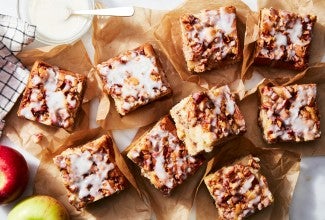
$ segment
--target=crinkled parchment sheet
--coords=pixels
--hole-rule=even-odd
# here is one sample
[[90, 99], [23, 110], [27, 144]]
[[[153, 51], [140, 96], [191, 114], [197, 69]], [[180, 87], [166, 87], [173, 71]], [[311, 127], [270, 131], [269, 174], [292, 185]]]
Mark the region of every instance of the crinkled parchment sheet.
[[[248, 217], [247, 219], [271, 220], [273, 219], [282, 220], [289, 219], [289, 207], [300, 170], [300, 158], [299, 154], [277, 148], [271, 148], [269, 149], [257, 147], [250, 141], [244, 137], [240, 137], [224, 145], [209, 162], [207, 166], [206, 175], [217, 170], [226, 165], [229, 165], [238, 159], [251, 154], [260, 158], [261, 172], [266, 178], [268, 182], [270, 190], [274, 196], [274, 203], [269, 207]], [[204, 182], [201, 183], [196, 199], [196, 212], [197, 220], [208, 220], [217, 219], [218, 214], [213, 199], [208, 191]]]
[[[325, 136], [324, 138], [325, 130], [325, 105], [322, 100], [325, 96], [325, 69], [324, 66], [310, 68], [305, 71], [305, 77], [295, 82], [299, 84], [308, 83], [317, 83], [317, 101], [320, 115], [321, 125], [321, 131], [322, 133], [320, 138], [314, 141], [297, 143], [288, 143], [284, 142], [275, 144], [266, 144], [263, 138], [261, 129], [258, 125], [258, 109], [260, 105], [259, 98], [257, 93], [252, 94], [239, 102], [239, 107], [245, 119], [247, 126], [247, 132], [243, 135], [248, 138], [258, 147], [260, 146], [273, 147], [277, 146], [278, 147], [300, 153], [304, 156], [316, 156], [325, 155]], [[268, 83], [269, 79], [263, 82]]]
[[[276, 1], [270, 0], [264, 1], [260, 0], [258, 3], [258, 9], [273, 7], [277, 9], [282, 9], [300, 14], [312, 14], [317, 15], [317, 21], [314, 27], [310, 51], [309, 68], [313, 69], [325, 65], [320, 63], [325, 55], [325, 3], [321, 0], [302, 0]], [[258, 37], [258, 20], [259, 12], [250, 12], [247, 16], [245, 39], [243, 55], [244, 57], [241, 78], [245, 79], [250, 78], [253, 72], [257, 72], [261, 74], [266, 78], [271, 79], [277, 84], [291, 83], [305, 76], [305, 71], [296, 71], [276, 68], [272, 68], [265, 66], [254, 66], [253, 64], [255, 43]]]
[[[163, 12], [137, 8], [134, 18], [117, 18], [101, 19], [95, 18], [93, 24], [93, 44], [95, 48], [95, 64], [99, 63], [146, 42], [152, 43], [173, 88], [173, 96], [152, 103], [135, 111], [124, 117], [120, 117], [115, 110], [114, 103], [98, 89], [97, 83], [94, 79], [95, 71], [88, 72], [92, 67], [87, 54], [81, 42], [71, 45], [60, 46], [46, 50], [34, 50], [21, 53], [20, 57], [25, 65], [31, 66], [36, 59], [40, 59], [63, 68], [89, 75], [88, 84], [80, 118], [81, 122], [72, 135], [62, 129], [52, 128], [22, 119], [16, 117], [17, 105], [7, 117], [8, 125], [6, 129], [6, 135], [13, 141], [38, 157], [42, 158], [40, 168], [36, 177], [35, 192], [39, 194], [49, 194], [62, 201], [76, 219], [113, 219], [130, 218], [149, 219], [153, 210], [158, 219], [187, 219], [200, 183], [201, 185], [197, 199], [197, 219], [215, 219], [217, 213], [213, 201], [202, 182], [202, 176], [209, 171], [216, 161], [218, 167], [230, 163], [237, 157], [246, 155], [250, 153], [262, 159], [262, 171], [269, 181], [271, 190], [276, 196], [274, 205], [266, 210], [252, 217], [262, 219], [273, 217], [283, 219], [287, 218], [288, 208], [296, 181], [299, 173], [299, 156], [295, 153], [280, 149], [273, 149], [276, 147], [287, 148], [298, 151], [306, 155], [324, 155], [325, 151], [321, 147], [324, 137], [317, 141], [299, 145], [282, 144], [272, 145], [266, 145], [262, 139], [262, 135], [257, 124], [257, 111], [258, 107], [256, 94], [250, 95], [239, 103], [240, 108], [244, 115], [248, 126], [248, 130], [245, 136], [251, 140], [255, 146], [243, 137], [227, 143], [217, 154], [213, 161], [208, 163], [208, 170], [205, 165], [194, 175], [173, 191], [171, 197], [165, 197], [150, 184], [148, 180], [140, 176], [139, 170], [130, 160], [126, 160], [136, 180], [137, 186], [125, 166], [120, 165], [133, 186], [122, 192], [89, 206], [84, 213], [76, 212], [73, 207], [68, 204], [65, 189], [52, 162], [53, 156], [68, 146], [80, 144], [102, 132], [100, 129], [85, 131], [88, 127], [89, 101], [96, 96], [100, 96], [100, 103], [96, 121], [105, 129], [120, 129], [141, 127], [156, 121], [162, 116], [168, 113], [169, 109], [181, 99], [194, 91], [202, 89], [198, 85], [207, 86], [228, 84], [240, 77], [240, 70], [237, 65], [215, 72], [211, 71], [211, 77], [203, 74], [198, 76], [182, 75], [181, 69], [186, 70], [185, 63], [181, 50], [172, 48], [178, 55], [169, 56], [170, 52], [161, 48], [153, 36], [153, 32], [157, 29], [156, 36], [162, 26], [157, 28], [157, 24], [166, 22], [170, 17], [170, 13], [163, 18]], [[305, 77], [297, 82], [318, 82], [319, 97], [324, 97], [324, 69], [322, 65], [317, 63], [314, 69], [307, 69]], [[240, 34], [244, 32], [245, 15], [250, 12], [248, 8], [238, 1], [228, 1], [226, 5], [236, 5], [239, 16], [239, 26]], [[191, 6], [183, 12], [197, 12], [206, 5], [217, 7], [219, 3], [212, 3], [188, 1], [185, 5]], [[46, 136], [39, 145], [35, 143], [30, 138], [36, 133], [42, 133]], [[176, 20], [166, 26], [166, 30], [177, 31], [180, 38], [179, 24]], [[246, 85], [241, 82], [235, 86], [244, 98], [243, 90]], [[148, 204], [144, 203], [140, 198], [136, 189], [140, 189], [140, 194]], [[174, 39], [170, 38], [165, 45], [173, 45]], [[182, 81], [180, 75], [190, 81], [195, 83]], [[324, 114], [324, 105], [320, 105], [320, 112]], [[179, 67], [174, 63], [174, 59], [178, 62], [182, 59]], [[170, 32], [166, 33], [167, 37], [175, 36]], [[257, 87], [251, 86], [253, 92]], [[323, 117], [321, 124], [325, 123]], [[173, 65], [179, 73], [175, 71]]]
[[[206, 169], [206, 162], [201, 166], [193, 176], [191, 176], [180, 185], [178, 186], [172, 191], [170, 196], [165, 196], [151, 184], [149, 180], [141, 175], [140, 168], [129, 159], [125, 156], [130, 149], [130, 147], [123, 152], [123, 154], [128, 165], [135, 178], [141, 192], [146, 201], [150, 204], [155, 215], [158, 220], [184, 219], [185, 220], [189, 218], [190, 213], [197, 190]], [[146, 131], [152, 128], [152, 125], [139, 129], [139, 130], [134, 140], [136, 140]]]
[[234, 81], [240, 77], [242, 62], [223, 68], [209, 71], [205, 73], [200, 73], [196, 74], [188, 71], [182, 49], [182, 42], [180, 24], [179, 18], [185, 14], [197, 13], [201, 10], [206, 9], [216, 9], [223, 6], [235, 6], [238, 20], [237, 21], [237, 26], [241, 49], [243, 46], [246, 20], [246, 16], [250, 11], [249, 7], [246, 4], [239, 0], [217, 1], [204, 1], [190, 0], [180, 7], [166, 14], [155, 32], [155, 36], [157, 40], [181, 77], [184, 80], [195, 82], [202, 86], [210, 86], [224, 84], [228, 84]]
[[[153, 36], [153, 32], [156, 28], [157, 24], [161, 22], [164, 12], [140, 8], [136, 8], [134, 16], [125, 18], [119, 17], [113, 17], [106, 19], [95, 18], [93, 22], [93, 43], [95, 50], [95, 64], [105, 61], [127, 50], [133, 49], [144, 43], [148, 42], [152, 44], [165, 72], [173, 90], [173, 95], [150, 103], [122, 117], [116, 112], [114, 101], [102, 92], [100, 98], [100, 102], [97, 114], [97, 121], [104, 129], [116, 129], [137, 128], [145, 126], [156, 121], [162, 116], [168, 113], [171, 107], [181, 99], [190, 94], [191, 92], [200, 90], [199, 86], [195, 83], [182, 81], [178, 74], [174, 69], [170, 61], [161, 50]], [[102, 80], [98, 79], [100, 85]], [[221, 80], [218, 84], [223, 84]]]
[[75, 147], [86, 143], [106, 133], [100, 128], [97, 129], [77, 131], [70, 136], [66, 140], [57, 151], [53, 153], [48, 151], [43, 153], [43, 156], [37, 173], [35, 179], [35, 194], [49, 195], [57, 199], [65, 205], [72, 219], [137, 219], [141, 220], [146, 219], [150, 219], [151, 213], [151, 208], [141, 199], [137, 185], [116, 145], [114, 143], [115, 162], [119, 168], [129, 181], [128, 187], [124, 190], [102, 199], [87, 206], [84, 211], [77, 211], [73, 206], [69, 204], [66, 189], [63, 184], [58, 168], [53, 164], [53, 157], [69, 147]]
[[[300, 72], [267, 67], [256, 67], [252, 65], [253, 60], [254, 44], [256, 40], [258, 31], [257, 29], [258, 13], [250, 13], [247, 19], [245, 45], [244, 50], [243, 79], [247, 78], [250, 79], [244, 82], [244, 86], [255, 91], [259, 83], [267, 84], [282, 85], [310, 83], [317, 83], [317, 88], [318, 104], [321, 122], [321, 130], [322, 134], [320, 139], [314, 141], [302, 143], [282, 143], [266, 145], [270, 147], [278, 146], [285, 149], [300, 153], [304, 156], [314, 156], [325, 155], [325, 140], [324, 136], [325, 132], [325, 104], [321, 101], [325, 96], [325, 63], [320, 62], [325, 57], [325, 5], [322, 1], [316, 0], [310, 1], [302, 0], [296, 1], [292, 0], [288, 1], [258, 1], [258, 8], [265, 8], [273, 7], [303, 14], [311, 13], [317, 15], [317, 22], [315, 26], [310, 53], [310, 67], [305, 70]], [[257, 146], [264, 146], [265, 142], [262, 137], [262, 133], [257, 125], [258, 115], [257, 110], [259, 106], [259, 98], [256, 93], [247, 97], [238, 104], [247, 123], [248, 128], [245, 137], [249, 138]], [[255, 80], [250, 78], [253, 73]]]
[[[203, 181], [203, 177], [209, 173], [229, 164], [238, 159], [249, 154], [261, 158], [261, 171], [268, 181], [270, 189], [275, 198], [274, 204], [270, 207], [252, 217], [251, 219], [287, 219], [289, 207], [290, 203], [300, 170], [300, 155], [296, 153], [277, 148], [262, 148], [263, 146], [256, 147], [251, 141], [244, 137], [239, 137], [221, 146], [217, 146], [213, 152], [205, 155], [207, 159], [208, 163], [204, 163], [200, 169], [194, 175], [178, 186], [172, 192], [170, 197], [165, 197], [151, 184], [147, 178], [140, 176], [140, 169], [130, 160], [125, 157], [129, 148], [123, 153], [128, 165], [134, 174], [140, 190], [151, 206], [158, 219], [188, 219], [194, 200], [196, 205], [196, 219], [217, 219], [217, 210], [209, 193]], [[140, 129], [134, 140], [140, 137], [144, 132], [153, 126], [148, 126], [145, 128]]]
[[[80, 41], [72, 45], [64, 45], [53, 47], [48, 47], [20, 52], [18, 56], [24, 65], [30, 69], [34, 62], [38, 59], [42, 60], [50, 64], [87, 76], [87, 85], [82, 106], [77, 116], [77, 123], [74, 129], [74, 131], [88, 128], [89, 120], [89, 101], [96, 96], [97, 87], [97, 83], [88, 71], [92, 68], [92, 65], [85, 48], [82, 42]], [[44, 125], [21, 118], [17, 118], [17, 112], [20, 101], [19, 99], [10, 113], [6, 116], [7, 125], [5, 128], [5, 135], [12, 141], [39, 158], [42, 156], [42, 150], [48, 150], [54, 152], [56, 149], [71, 133], [61, 128], [52, 127]], [[36, 143], [35, 138], [36, 134], [42, 134], [43, 137], [39, 143]]]

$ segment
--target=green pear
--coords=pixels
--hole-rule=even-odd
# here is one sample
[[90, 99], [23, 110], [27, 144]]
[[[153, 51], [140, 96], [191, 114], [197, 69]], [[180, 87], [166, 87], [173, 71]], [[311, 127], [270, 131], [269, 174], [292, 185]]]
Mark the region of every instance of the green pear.
[[37, 196], [33, 196], [26, 199], [20, 202], [12, 209], [8, 215], [8, 220], [30, 220], [34, 219], [41, 220], [69, 220], [69, 215], [66, 209], [60, 202], [50, 196], [38, 195]]

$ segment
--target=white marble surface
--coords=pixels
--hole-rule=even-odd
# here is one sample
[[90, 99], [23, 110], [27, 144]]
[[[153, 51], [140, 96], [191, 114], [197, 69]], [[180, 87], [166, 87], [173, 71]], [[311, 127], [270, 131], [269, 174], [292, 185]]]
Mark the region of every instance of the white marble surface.
[[[313, 219], [314, 220], [325, 220], [325, 211], [323, 207], [325, 207], [325, 176], [322, 168], [325, 167], [325, 157], [304, 157], [301, 162], [301, 171], [290, 208], [290, 219], [297, 220]], [[166, 10], [170, 10], [176, 7], [184, 1], [182, 0], [122, 0], [104, 0], [100, 1], [107, 7], [122, 6], [130, 6], [130, 5], [155, 9]], [[33, 183], [33, 179], [36, 172], [39, 161], [28, 153], [11, 143], [8, 139], [3, 137], [0, 141], [0, 144], [8, 145], [17, 149], [27, 158], [30, 170], [32, 175], [27, 189], [22, 198], [32, 194]], [[130, 130], [118, 131], [114, 131], [114, 136], [118, 146], [122, 150], [127, 146], [135, 133], [135, 130]], [[16, 0], [0, 0], [0, 13], [15, 16], [17, 16], [17, 4]], [[91, 43], [91, 34], [90, 30], [82, 39], [92, 60], [94, 52]], [[0, 207], [0, 219], [6, 219], [7, 214], [17, 201]], [[256, 1], [252, 0], [244, 0], [251, 8], [252, 10], [256, 10]], [[97, 102], [96, 99], [93, 103], [92, 114], [94, 119], [96, 111]], [[42, 46], [41, 43], [36, 42], [29, 46], [31, 48]], [[195, 209], [191, 215], [191, 219], [195, 219]], [[96, 126], [95, 122], [91, 119], [91, 126], [94, 127]]]

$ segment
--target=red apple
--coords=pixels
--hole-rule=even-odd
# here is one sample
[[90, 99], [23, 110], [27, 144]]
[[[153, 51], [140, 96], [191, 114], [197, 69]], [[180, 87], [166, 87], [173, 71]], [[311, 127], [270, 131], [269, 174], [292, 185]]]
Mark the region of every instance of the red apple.
[[23, 155], [14, 149], [9, 147], [0, 145], [0, 204], [5, 204], [11, 202], [21, 196], [27, 186], [29, 178], [29, 171], [27, 163]]

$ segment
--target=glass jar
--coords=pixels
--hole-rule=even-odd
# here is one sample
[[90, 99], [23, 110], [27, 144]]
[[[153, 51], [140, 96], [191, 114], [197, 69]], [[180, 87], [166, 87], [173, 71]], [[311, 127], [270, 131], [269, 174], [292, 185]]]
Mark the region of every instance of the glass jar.
[[49, 45], [53, 45], [71, 43], [79, 39], [88, 31], [92, 24], [92, 20], [93, 16], [89, 15], [84, 16], [78, 15], [69, 15], [69, 10], [91, 9], [95, 8], [95, 0], [18, 0], [18, 14], [20, 18], [32, 24], [36, 25], [36, 40]]

